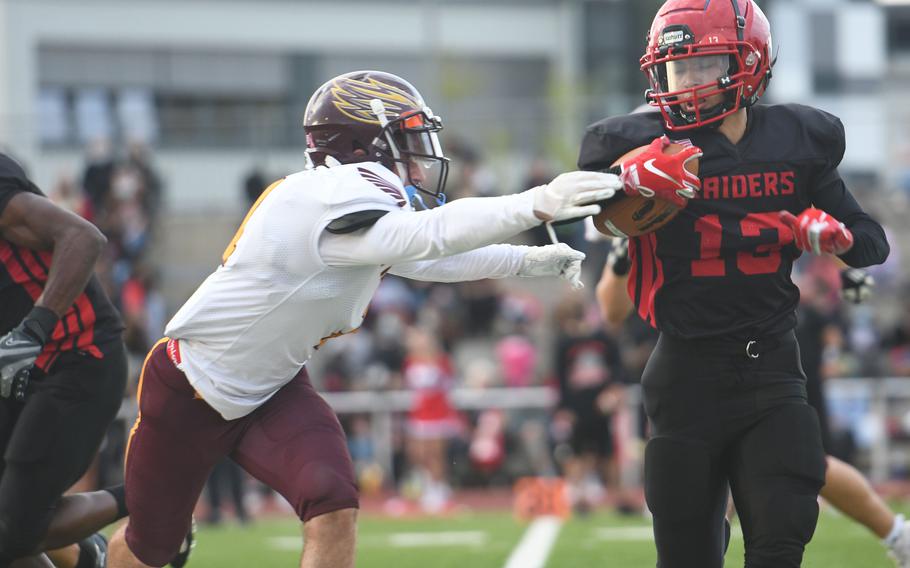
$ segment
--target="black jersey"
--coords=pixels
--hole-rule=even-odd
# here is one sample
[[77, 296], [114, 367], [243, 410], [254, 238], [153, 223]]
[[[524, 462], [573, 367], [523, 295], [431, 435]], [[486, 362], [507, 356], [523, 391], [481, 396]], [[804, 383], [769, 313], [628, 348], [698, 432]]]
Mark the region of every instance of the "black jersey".
[[845, 150], [845, 134], [840, 120], [825, 112], [802, 105], [759, 105], [749, 109], [747, 128], [742, 140], [736, 145], [715, 129], [706, 128], [679, 134], [666, 132], [660, 112], [639, 113], [605, 119], [587, 128], [579, 156], [579, 169], [605, 171], [622, 155], [666, 133], [674, 140], [689, 140], [705, 152], [698, 167], [703, 190], [669, 223], [654, 233], [630, 240], [630, 292], [640, 316], [663, 332], [686, 338], [725, 336], [746, 339], [782, 333], [795, 327], [799, 293], [790, 276], [792, 263], [799, 255], [791, 230], [779, 220], [778, 211], [785, 210], [798, 214], [811, 205], [828, 212], [851, 229], [856, 243], [851, 250], [840, 257], [851, 266], [859, 267], [884, 262], [889, 250], [882, 228], [860, 208], [836, 171]]
[[[103, 357], [99, 346], [119, 338], [123, 327], [119, 315], [93, 275], [87, 286], [60, 320], [35, 364], [39, 368], [46, 371], [60, 353], [72, 350], [84, 351], [98, 358]], [[0, 331], [3, 335], [17, 325], [27, 315], [42, 292], [48, 277], [52, 256], [52, 251], [35, 251], [12, 243], [0, 237]], [[4, 154], [0, 154], [0, 215], [16, 193], [25, 192], [44, 195], [27, 177], [20, 165]]]

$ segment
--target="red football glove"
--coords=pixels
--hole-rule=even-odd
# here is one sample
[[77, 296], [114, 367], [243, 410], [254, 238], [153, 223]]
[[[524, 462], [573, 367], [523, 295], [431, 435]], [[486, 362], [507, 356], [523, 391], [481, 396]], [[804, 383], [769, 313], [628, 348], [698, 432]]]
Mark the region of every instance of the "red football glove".
[[659, 197], [673, 203], [681, 208], [701, 189], [701, 183], [699, 177], [685, 169], [685, 164], [703, 155], [701, 149], [695, 146], [690, 146], [675, 154], [665, 154], [664, 149], [672, 143], [666, 135], [651, 142], [647, 149], [622, 163], [620, 177], [624, 184], [625, 194], [632, 195], [638, 193], [647, 198]]
[[788, 211], [780, 211], [780, 218], [793, 232], [796, 246], [801, 249], [819, 255], [824, 253], [838, 255], [845, 253], [853, 247], [853, 235], [845, 225], [823, 211], [810, 206], [796, 217]]

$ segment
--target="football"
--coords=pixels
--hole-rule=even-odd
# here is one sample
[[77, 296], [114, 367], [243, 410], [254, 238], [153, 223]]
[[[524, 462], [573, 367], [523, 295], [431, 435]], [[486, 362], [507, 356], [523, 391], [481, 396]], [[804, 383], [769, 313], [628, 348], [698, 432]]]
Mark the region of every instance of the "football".
[[[679, 213], [679, 208], [670, 202], [657, 198], [649, 198], [639, 195], [630, 196], [621, 192], [603, 204], [602, 212], [593, 217], [594, 224], [598, 231], [608, 236], [626, 238], [647, 234], [660, 228], [673, 219]], [[646, 145], [629, 151], [614, 162], [614, 167], [647, 149]], [[687, 146], [675, 143], [670, 145], [663, 151], [667, 154], [676, 154]], [[698, 159], [686, 163], [687, 170], [696, 175], [698, 174]]]

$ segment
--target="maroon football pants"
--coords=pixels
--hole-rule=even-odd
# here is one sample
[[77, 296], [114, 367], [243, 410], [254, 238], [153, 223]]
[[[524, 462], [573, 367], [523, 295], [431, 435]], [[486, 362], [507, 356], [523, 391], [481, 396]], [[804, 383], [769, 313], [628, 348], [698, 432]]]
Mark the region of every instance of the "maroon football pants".
[[358, 496], [352, 464], [342, 429], [333, 411], [312, 387], [304, 369], [264, 404], [247, 416], [227, 421], [199, 397], [184, 375], [167, 356], [166, 343], [163, 339], [151, 350], [144, 364], [139, 385], [139, 415], [131, 433], [127, 449], [125, 478], [127, 503], [130, 517], [125, 539], [131, 551], [144, 563], [159, 566], [168, 562], [176, 553], [190, 526], [192, 512], [212, 468], [223, 456], [229, 456], [248, 472], [286, 497], [304, 523], [315, 516], [343, 509], [358, 507]]

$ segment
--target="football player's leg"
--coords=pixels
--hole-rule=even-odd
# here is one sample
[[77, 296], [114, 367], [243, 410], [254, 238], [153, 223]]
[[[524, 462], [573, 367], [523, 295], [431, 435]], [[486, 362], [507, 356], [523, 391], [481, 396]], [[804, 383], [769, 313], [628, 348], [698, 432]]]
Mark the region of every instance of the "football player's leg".
[[825, 484], [821, 490], [821, 495], [833, 506], [883, 539], [890, 534], [895, 522], [895, 515], [873, 489], [863, 475], [852, 466], [830, 455], [826, 457], [827, 465]]
[[814, 533], [818, 515], [817, 495], [824, 482], [825, 464], [817, 417], [813, 409], [807, 405], [789, 404], [775, 410], [746, 432], [733, 449], [731, 457], [731, 487], [739, 516], [745, 541], [745, 567], [750, 568], [799, 568], [804, 549]]
[[102, 528], [126, 516], [124, 497], [115, 495], [123, 491], [122, 486], [110, 489], [66, 495], [60, 499], [50, 523], [43, 545], [47, 549], [54, 549], [89, 538]]
[[359, 501], [352, 463], [341, 427], [333, 411], [311, 386], [305, 374], [301, 373], [252, 414], [254, 420], [231, 457], [251, 474], [283, 495], [293, 507], [305, 525], [306, 539], [302, 561], [304, 568], [353, 568], [357, 511]]
[[239, 436], [244, 423], [243, 419], [226, 421], [202, 400], [198, 398], [183, 373], [176, 369], [167, 357], [164, 344], [159, 343], [151, 352], [143, 368], [139, 389], [139, 417], [132, 431], [127, 449], [125, 469], [126, 501], [130, 515], [128, 523], [114, 534], [110, 542], [109, 566], [119, 568], [139, 566], [162, 566], [171, 561], [179, 551], [192, 524], [192, 512], [214, 463], [225, 455]]
[[14, 558], [73, 543], [92, 534], [114, 519], [106, 510], [83, 510], [86, 516], [71, 523], [68, 531], [50, 533], [63, 493], [84, 474], [95, 455], [109, 424], [120, 405], [126, 373], [122, 345], [105, 350], [105, 359], [99, 359], [74, 353], [62, 355], [55, 365], [55, 373], [36, 380], [17, 419], [5, 453], [6, 466], [0, 485], [0, 556]]
[[702, 442], [673, 437], [654, 437], [648, 443], [645, 454], [645, 495], [648, 506], [652, 513], [659, 568], [720, 568], [723, 564], [725, 541], [725, 513], [728, 489], [719, 464]]

